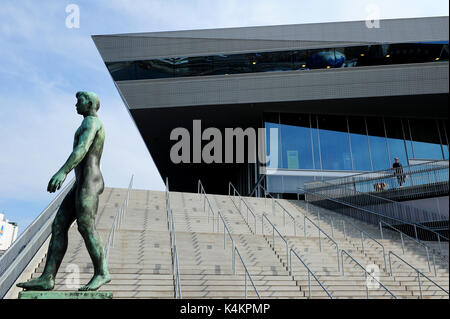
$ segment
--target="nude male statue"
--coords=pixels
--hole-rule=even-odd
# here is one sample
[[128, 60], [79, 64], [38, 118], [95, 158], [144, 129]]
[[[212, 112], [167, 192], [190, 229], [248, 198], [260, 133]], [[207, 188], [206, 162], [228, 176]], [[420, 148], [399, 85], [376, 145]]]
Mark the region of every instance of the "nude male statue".
[[52, 290], [54, 287], [56, 274], [66, 252], [68, 243], [68, 229], [76, 219], [79, 232], [83, 238], [94, 266], [94, 275], [87, 285], [80, 287], [80, 291], [95, 290], [110, 281], [110, 275], [107, 268], [104, 246], [95, 228], [95, 221], [98, 207], [99, 195], [103, 192], [104, 182], [99, 166], [105, 138], [105, 133], [103, 125], [97, 115], [100, 104], [98, 96], [92, 92], [76, 92], [77, 101], [76, 108], [78, 113], [84, 117], [82, 124], [75, 133], [73, 151], [65, 163], [49, 182], [47, 190], [52, 193], [60, 189], [70, 170], [75, 169], [76, 182], [64, 199], [57, 213], [52, 226], [52, 234], [44, 270], [40, 277], [16, 285], [27, 290]]

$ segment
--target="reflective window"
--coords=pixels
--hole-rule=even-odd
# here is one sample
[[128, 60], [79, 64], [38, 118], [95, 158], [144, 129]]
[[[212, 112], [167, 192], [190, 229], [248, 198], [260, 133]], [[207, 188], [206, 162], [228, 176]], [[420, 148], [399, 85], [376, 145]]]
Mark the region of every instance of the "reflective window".
[[322, 169], [321, 161], [320, 146], [319, 136], [318, 121], [318, 117], [315, 115], [311, 115], [311, 127], [312, 143], [313, 149], [314, 167], [317, 171]]
[[369, 146], [365, 121], [365, 117], [348, 117], [352, 156], [353, 164], [353, 170], [371, 171], [372, 169], [371, 159], [369, 151]]
[[443, 157], [437, 122], [436, 120], [424, 119], [408, 119], [409, 123], [413, 142], [412, 143], [414, 155], [414, 158], [419, 159], [443, 159]]
[[323, 116], [319, 115], [319, 127], [320, 149], [322, 161], [322, 169], [327, 170], [352, 170], [352, 166], [349, 139], [347, 128], [347, 124], [345, 116], [330, 116], [332, 115]]
[[162, 78], [173, 77], [173, 64], [171, 59], [153, 59], [155, 60], [136, 61], [135, 64], [136, 75], [136, 79], [147, 79]]
[[282, 154], [282, 168], [291, 169], [313, 169], [312, 147], [311, 142], [311, 133], [309, 115], [298, 114], [294, 115], [281, 114], [281, 123], [295, 123], [296, 125], [291, 125], [281, 124], [281, 139], [283, 156]]
[[329, 48], [298, 50], [233, 54], [227, 54], [193, 57], [181, 57], [150, 59], [127, 62], [107, 62], [106, 65], [115, 81], [164, 78], [170, 77], [219, 75], [261, 72], [299, 71], [311, 69], [341, 68], [378, 65], [448, 61], [449, 55], [449, 48], [448, 43], [413, 43], [383, 44], [334, 48]]
[[251, 61], [252, 65], [252, 72], [269, 72], [290, 71], [294, 70], [293, 65], [293, 51], [286, 51], [284, 52], [271, 52], [259, 53], [255, 54]]
[[204, 76], [213, 74], [213, 57], [186, 57], [184, 58], [176, 59], [172, 59], [173, 73], [175, 77], [190, 76]]
[[213, 57], [213, 67], [214, 65], [213, 74], [216, 75], [234, 74], [243, 73], [252, 73], [252, 68], [253, 64], [252, 63], [255, 59], [254, 54], [235, 54], [227, 55], [217, 55]]
[[442, 143], [443, 151], [444, 155], [444, 159], [448, 160], [449, 159], [449, 155], [448, 138], [447, 134], [448, 120], [442, 120], [438, 122], [439, 126]]
[[268, 113], [264, 115], [265, 120], [268, 155], [272, 143], [276, 142], [269, 139], [269, 131], [271, 127], [278, 128], [278, 162], [274, 161], [268, 167], [290, 169], [305, 169], [347, 171], [373, 171], [391, 168], [395, 157], [399, 158], [400, 163], [404, 166], [410, 165], [408, 159], [437, 159], [448, 158], [448, 145], [439, 143], [448, 143], [447, 130], [445, 126], [449, 120], [409, 119], [374, 117], [305, 114]]
[[390, 167], [394, 162], [394, 158], [397, 157], [399, 158], [399, 162], [406, 167], [408, 164], [408, 157], [406, 153], [406, 147], [403, 134], [402, 122], [401, 119], [395, 118], [385, 118], [385, 125], [387, 137], [387, 142], [389, 154], [389, 159], [391, 164]]
[[[267, 166], [267, 167], [274, 168], [280, 168], [280, 163], [282, 162], [281, 157], [281, 137], [279, 133], [280, 131], [280, 125], [276, 123], [266, 122], [265, 121], [266, 135], [266, 156], [268, 156], [269, 163], [268, 161]], [[274, 136], [270, 136], [270, 128], [274, 128], [278, 129], [278, 136], [277, 140], [273, 140]], [[275, 143], [278, 142], [277, 148], [273, 147], [273, 143]], [[278, 152], [275, 152], [276, 149], [278, 149]], [[274, 158], [277, 160], [272, 160], [272, 158]]]
[[387, 145], [386, 137], [385, 136], [383, 118], [367, 117], [366, 120], [368, 129], [369, 139], [369, 145], [371, 153], [373, 169], [376, 171], [379, 170], [383, 170], [390, 167], [390, 161], [388, 156]]

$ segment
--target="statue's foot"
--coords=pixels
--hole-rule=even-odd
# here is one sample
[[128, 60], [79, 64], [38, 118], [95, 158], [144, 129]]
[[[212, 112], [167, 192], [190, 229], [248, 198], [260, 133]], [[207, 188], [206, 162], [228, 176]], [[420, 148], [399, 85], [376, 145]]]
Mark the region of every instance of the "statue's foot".
[[18, 283], [17, 286], [18, 287], [28, 290], [34, 290], [41, 291], [52, 290], [54, 287], [54, 281], [53, 277], [49, 276], [44, 277], [43, 276], [30, 280], [26, 282]]
[[103, 285], [111, 281], [110, 275], [108, 274], [104, 274], [106, 275], [94, 275], [87, 285], [83, 286], [79, 288], [79, 291], [94, 291], [101, 287]]

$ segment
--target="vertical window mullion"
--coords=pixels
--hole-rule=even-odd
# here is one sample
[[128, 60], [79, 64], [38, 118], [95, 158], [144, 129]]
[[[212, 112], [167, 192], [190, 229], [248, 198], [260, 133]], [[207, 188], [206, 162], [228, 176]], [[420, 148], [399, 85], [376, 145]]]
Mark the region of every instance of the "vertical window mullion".
[[309, 115], [309, 119], [310, 129], [311, 147], [312, 157], [313, 165], [313, 169], [316, 169], [315, 157], [314, 152], [314, 143], [313, 139], [312, 122], [312, 117], [310, 112]]
[[403, 138], [405, 150], [406, 155], [407, 159], [407, 166], [411, 165], [409, 164], [409, 160], [410, 154], [408, 152], [407, 142], [405, 132], [403, 121], [403, 119], [400, 119], [400, 121], [402, 129]]
[[320, 130], [319, 125], [318, 116], [317, 114], [315, 115], [316, 117], [317, 135], [318, 141], [318, 147], [320, 163], [320, 170], [323, 171], [323, 167], [322, 158], [320, 142]]
[[384, 116], [383, 115], [382, 119], [384, 131], [385, 137], [385, 141], [388, 157], [388, 162], [390, 168], [391, 162], [391, 158], [390, 149], [387, 136], [387, 132], [385, 122]]
[[350, 152], [351, 158], [352, 171], [356, 170], [355, 169], [354, 163], [353, 160], [352, 144], [351, 141], [350, 132], [348, 116], [346, 114], [345, 118], [346, 117], [347, 130], [347, 134], [348, 138]]
[[412, 153], [413, 157], [412, 157], [413, 159], [416, 158], [415, 154], [414, 145], [413, 141], [412, 136], [409, 120], [410, 119], [407, 119], [408, 127], [409, 135], [411, 143], [411, 147], [413, 154]]
[[437, 127], [438, 133], [440, 144], [442, 155], [442, 159], [445, 159], [445, 155], [443, 147], [443, 143], [440, 130], [439, 122], [436, 118], [435, 120], [436, 126]]
[[369, 155], [370, 159], [371, 171], [375, 170], [374, 169], [373, 166], [373, 162], [371, 148], [369, 136], [367, 122], [366, 116], [364, 116], [364, 121], [366, 130], [366, 134], [368, 146]]

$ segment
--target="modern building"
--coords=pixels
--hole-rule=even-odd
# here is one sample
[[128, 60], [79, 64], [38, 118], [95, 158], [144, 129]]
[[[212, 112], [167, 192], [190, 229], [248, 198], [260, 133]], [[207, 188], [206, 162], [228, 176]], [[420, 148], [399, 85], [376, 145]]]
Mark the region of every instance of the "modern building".
[[0, 255], [1, 255], [3, 251], [7, 250], [16, 239], [17, 237], [18, 232], [18, 228], [17, 224], [13, 222], [9, 222], [5, 217], [3, 213], [0, 213]]
[[[449, 17], [381, 20], [378, 29], [363, 21], [162, 32], [92, 36], [94, 41], [128, 110], [141, 134], [163, 179], [169, 177], [171, 190], [195, 192], [199, 178], [211, 193], [227, 193], [229, 180], [239, 187], [241, 194], [249, 194], [257, 182], [264, 178], [269, 192], [283, 194], [296, 193], [298, 187], [311, 180], [345, 176], [390, 168], [396, 156], [404, 166], [429, 160], [448, 160], [449, 32]], [[173, 128], [182, 127], [194, 136], [193, 120], [201, 120], [202, 129], [210, 127], [218, 128], [225, 137], [225, 128], [278, 128], [278, 136], [271, 138], [267, 129], [266, 151], [268, 155], [277, 143], [277, 154], [269, 163], [266, 170], [261, 170], [261, 165], [247, 160], [241, 164], [195, 162], [196, 153], [202, 148], [192, 149], [190, 163], [173, 163], [169, 152], [177, 141], [169, 138]], [[202, 140], [202, 147], [210, 141]]]

